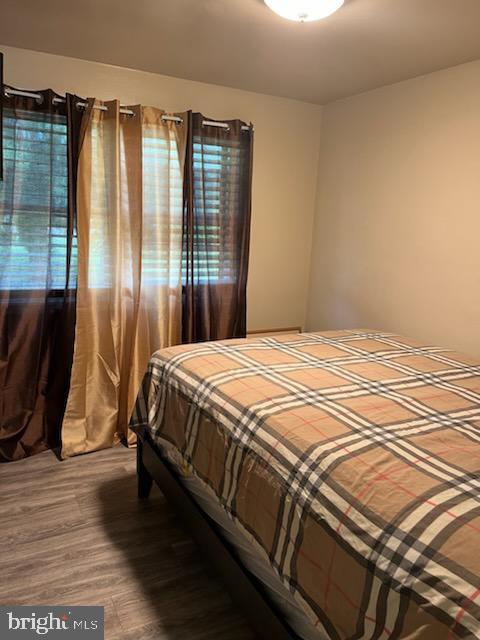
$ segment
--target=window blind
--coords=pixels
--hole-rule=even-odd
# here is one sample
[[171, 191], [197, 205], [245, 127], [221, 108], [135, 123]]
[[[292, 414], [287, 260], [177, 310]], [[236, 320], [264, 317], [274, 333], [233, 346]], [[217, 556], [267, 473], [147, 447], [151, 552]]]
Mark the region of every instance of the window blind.
[[[13, 111], [5, 108], [3, 124], [4, 180], [0, 184], [0, 288], [6, 290], [64, 289], [66, 285], [67, 219], [67, 129], [65, 116], [17, 110]], [[76, 240], [74, 237], [70, 276], [74, 279], [76, 272]]]
[[[67, 129], [65, 116], [4, 109], [4, 181], [0, 183], [0, 288], [10, 290], [41, 289], [63, 290], [66, 286], [67, 214]], [[227, 283], [235, 281], [238, 268], [238, 234], [242, 232], [242, 220], [224, 220], [222, 215], [225, 210], [242, 211], [241, 199], [245, 196], [242, 177], [248, 169], [249, 158], [246, 147], [236, 140], [195, 136], [193, 140], [193, 201], [195, 211], [193, 241], [195, 256], [195, 282], [200, 283]], [[145, 284], [166, 284], [175, 276], [170, 273], [173, 252], [179, 252], [178, 236], [182, 231], [182, 179], [178, 163], [173, 163], [168, 180], [159, 184], [157, 167], [178, 153], [174, 142], [149, 139], [148, 133], [143, 140], [145, 228], [145, 248], [142, 267]], [[93, 215], [91, 247], [94, 258], [90, 263], [89, 284], [94, 287], [107, 287], [109, 258], [104, 249], [102, 228], [96, 229]], [[158, 189], [175, 214], [168, 230], [163, 226], [163, 235], [155, 228], [161, 221], [153, 203], [158, 202]], [[69, 287], [75, 282], [77, 269], [77, 240], [74, 232]], [[102, 202], [97, 206], [109, 206]]]
[[[159, 137], [155, 126], [145, 125], [142, 131], [142, 211], [137, 213], [142, 219], [141, 279], [143, 288], [166, 286], [177, 287], [181, 261], [183, 176], [177, 143], [173, 137]], [[112, 160], [105, 157], [101, 128], [92, 128], [92, 141], [91, 215], [90, 224], [88, 284], [90, 288], [100, 289], [110, 287], [117, 257], [111, 254], [112, 248], [109, 239], [109, 225], [114, 223], [113, 216], [120, 216], [115, 223], [121, 225], [123, 232], [127, 234], [131, 220], [120, 211], [116, 211], [114, 203], [109, 202], [109, 195], [105, 187], [105, 176], [110, 170], [107, 163]], [[124, 146], [123, 131], [120, 129], [120, 151], [119, 156], [121, 183], [120, 199], [128, 204], [129, 194], [128, 172], [133, 167], [127, 164]], [[132, 266], [132, 257], [126, 252], [121, 258], [124, 282], [131, 282]]]
[[210, 139], [196, 135], [193, 140], [193, 195], [194, 219], [193, 250], [196, 256], [196, 268], [195, 281], [199, 283], [226, 283], [235, 281], [238, 268], [238, 234], [243, 223], [241, 219], [233, 220], [224, 218], [225, 211], [242, 211], [241, 200], [245, 195], [243, 175], [247, 168], [247, 148], [236, 140], [222, 139]]

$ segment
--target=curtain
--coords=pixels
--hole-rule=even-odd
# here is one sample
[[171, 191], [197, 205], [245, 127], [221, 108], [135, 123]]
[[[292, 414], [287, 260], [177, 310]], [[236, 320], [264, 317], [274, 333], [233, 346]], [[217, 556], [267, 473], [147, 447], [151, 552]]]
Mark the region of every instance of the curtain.
[[184, 286], [182, 324], [182, 342], [196, 342], [246, 336], [246, 290], [249, 254], [252, 166], [253, 130], [240, 120], [227, 121], [228, 127], [209, 126], [201, 113], [189, 113], [189, 120], [184, 193]]
[[40, 100], [23, 97], [4, 97], [3, 143], [4, 153], [4, 179], [0, 186], [0, 461], [11, 461], [58, 446], [61, 422], [66, 401], [73, 348], [76, 271], [75, 222], [75, 180], [81, 113], [75, 106], [78, 98], [69, 95], [62, 103], [51, 90], [40, 91]]
[[186, 124], [162, 120], [163, 111], [153, 108], [131, 107], [134, 116], [122, 115], [117, 101], [102, 103], [89, 101], [78, 168], [78, 281], [75, 347], [69, 395], [62, 430], [62, 457], [108, 447], [120, 441], [128, 442], [128, 422], [142, 378], [151, 354], [158, 349], [181, 341], [182, 186], [186, 141]]

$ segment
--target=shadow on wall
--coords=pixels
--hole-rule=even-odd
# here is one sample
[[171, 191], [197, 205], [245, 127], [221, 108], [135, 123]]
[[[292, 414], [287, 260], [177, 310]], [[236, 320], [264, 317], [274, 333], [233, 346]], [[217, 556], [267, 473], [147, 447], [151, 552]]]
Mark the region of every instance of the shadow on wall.
[[253, 635], [241, 616], [236, 612], [220, 581], [211, 575], [198, 550], [156, 486], [152, 490], [150, 499], [140, 501], [137, 496], [136, 474], [129, 474], [124, 477], [104, 484], [100, 487], [99, 496], [102, 507], [102, 524], [111, 541], [123, 554], [125, 567], [123, 573], [127, 578], [125, 588], [111, 598], [125, 639], [163, 640], [251, 640]]

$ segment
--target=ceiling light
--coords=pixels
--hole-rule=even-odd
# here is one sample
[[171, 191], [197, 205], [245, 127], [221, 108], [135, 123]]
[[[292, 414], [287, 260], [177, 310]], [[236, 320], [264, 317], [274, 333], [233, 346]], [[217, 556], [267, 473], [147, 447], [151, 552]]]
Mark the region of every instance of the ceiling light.
[[327, 17], [336, 11], [344, 4], [344, 0], [264, 0], [266, 5], [273, 11], [282, 17], [292, 20], [303, 22], [318, 20]]

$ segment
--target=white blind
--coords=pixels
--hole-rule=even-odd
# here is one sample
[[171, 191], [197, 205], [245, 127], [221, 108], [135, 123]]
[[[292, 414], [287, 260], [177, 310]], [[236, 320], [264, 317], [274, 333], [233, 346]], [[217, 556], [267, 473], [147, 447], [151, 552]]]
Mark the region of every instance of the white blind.
[[[141, 219], [142, 229], [141, 252], [141, 269], [142, 287], [177, 286], [179, 282], [181, 258], [183, 179], [177, 141], [165, 130], [160, 137], [158, 126], [147, 124], [142, 129], [142, 208], [134, 214]], [[111, 153], [106, 148], [101, 126], [92, 128], [92, 158], [90, 235], [89, 240], [88, 287], [96, 289], [109, 288], [115, 276], [115, 263], [119, 258], [115, 251], [125, 251], [121, 256], [123, 282], [132, 284], [132, 255], [129, 241], [121, 243], [121, 249], [111, 240], [113, 216], [120, 216], [116, 222], [122, 230], [122, 236], [130, 237], [132, 220], [129, 205], [129, 172], [139, 168], [132, 165], [132, 158], [126, 159], [124, 133], [120, 128], [119, 171], [122, 207], [116, 212], [117, 203], [110, 202], [111, 192], [107, 187], [108, 175], [113, 171], [109, 165], [112, 161]]]
[[[0, 183], [0, 288], [11, 290], [42, 289], [64, 289], [66, 273], [67, 237], [67, 142], [66, 120], [63, 116], [4, 109], [4, 181]], [[76, 247], [74, 242], [71, 271], [72, 278], [76, 272]]]
[[195, 231], [193, 237], [195, 259], [195, 281], [201, 283], [230, 282], [235, 280], [237, 256], [236, 247], [238, 243], [238, 222], [224, 215], [226, 211], [238, 211], [240, 199], [244, 196], [243, 189], [242, 173], [245, 169], [246, 152], [244, 147], [234, 140], [212, 139], [194, 136], [193, 145], [193, 195]]

